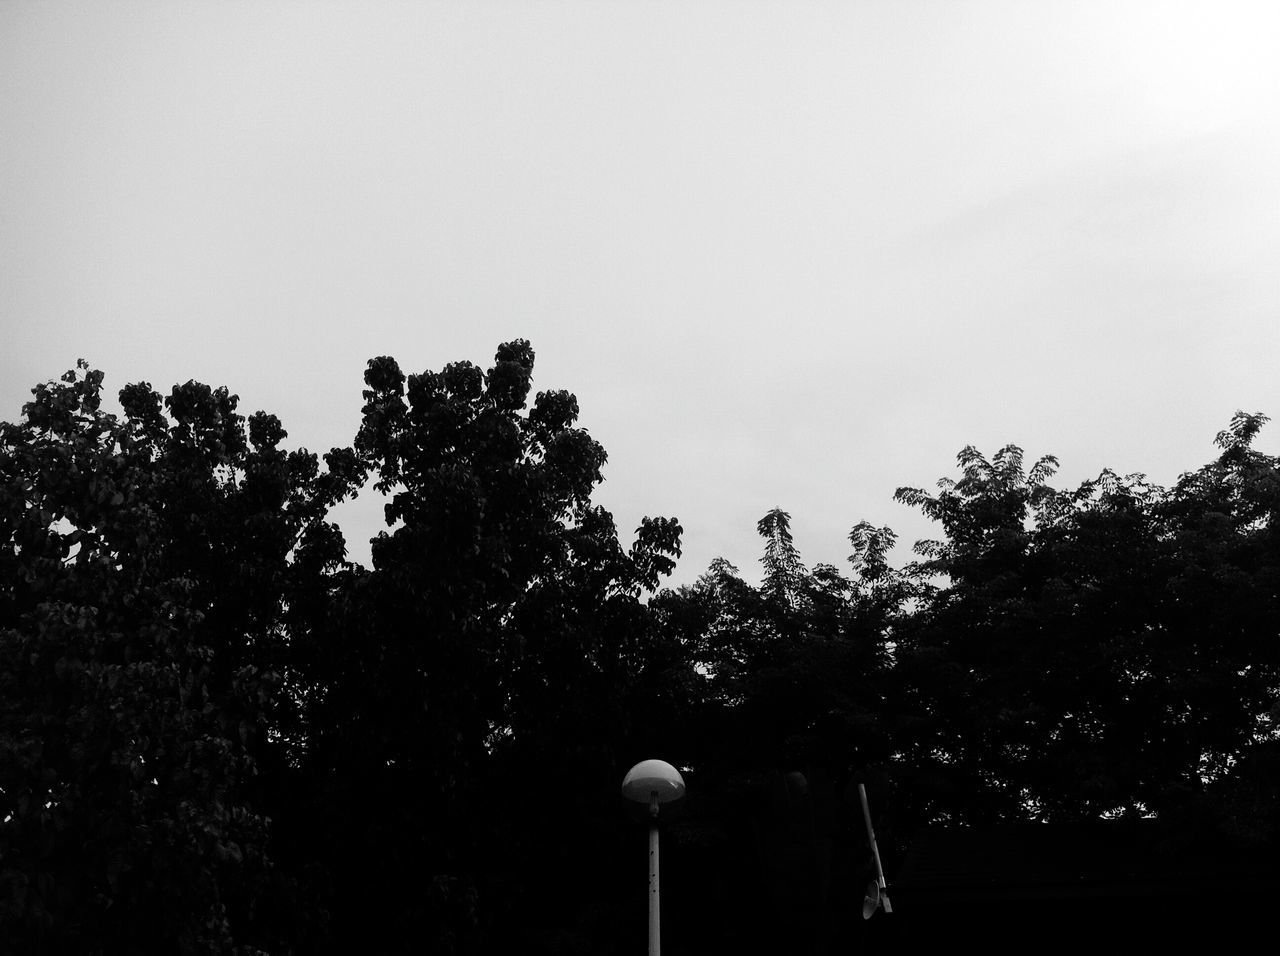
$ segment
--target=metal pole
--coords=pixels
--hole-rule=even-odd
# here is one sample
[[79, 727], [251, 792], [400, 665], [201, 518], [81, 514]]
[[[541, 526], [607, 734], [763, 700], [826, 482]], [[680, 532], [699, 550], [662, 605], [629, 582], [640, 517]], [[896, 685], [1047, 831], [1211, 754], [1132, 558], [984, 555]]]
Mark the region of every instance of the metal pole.
[[650, 809], [649, 852], [649, 956], [660, 956], [659, 848], [659, 832], [657, 822], [659, 808], [657, 792], [653, 792], [651, 796]]

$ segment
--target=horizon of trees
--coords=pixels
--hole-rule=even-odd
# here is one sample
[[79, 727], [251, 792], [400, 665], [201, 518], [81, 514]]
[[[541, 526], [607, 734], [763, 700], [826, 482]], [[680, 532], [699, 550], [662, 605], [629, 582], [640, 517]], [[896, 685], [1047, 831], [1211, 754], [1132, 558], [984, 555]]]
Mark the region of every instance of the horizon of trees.
[[[1274, 847], [1280, 786], [1280, 460], [1252, 448], [1266, 416], [1238, 412], [1216, 439], [1218, 455], [1167, 488], [1108, 471], [1074, 489], [1053, 488], [1054, 458], [1026, 463], [1019, 447], [959, 452], [956, 477], [895, 495], [939, 527], [903, 568], [889, 565], [894, 532], [862, 521], [851, 528], [849, 569], [805, 564], [780, 507], [759, 519], [763, 574], [757, 587], [721, 558], [691, 585], [663, 588], [681, 552], [678, 520], [646, 517], [625, 545], [609, 513], [592, 502], [606, 451], [582, 428], [569, 391], [530, 393], [534, 350], [519, 339], [500, 346], [488, 370], [463, 361], [407, 377], [389, 356], [368, 362], [361, 425], [351, 445], [321, 454], [283, 448], [284, 425], [265, 411], [241, 416], [236, 395], [191, 381], [162, 396], [144, 382], [122, 388], [119, 416], [102, 410], [103, 374], [85, 364], [35, 388], [19, 422], [0, 424], [0, 944], [13, 951], [136, 952], [628, 952], [644, 929], [643, 826], [630, 821], [616, 788], [631, 763], [658, 755], [684, 769], [691, 789], [664, 842], [664, 919], [673, 953], [729, 946], [826, 953], [861, 930], [855, 903], [870, 871], [855, 786], [868, 783], [888, 864], [924, 825], [1153, 818], [1180, 823], [1182, 839]], [[369, 485], [390, 496], [369, 569], [351, 563], [329, 510]]]

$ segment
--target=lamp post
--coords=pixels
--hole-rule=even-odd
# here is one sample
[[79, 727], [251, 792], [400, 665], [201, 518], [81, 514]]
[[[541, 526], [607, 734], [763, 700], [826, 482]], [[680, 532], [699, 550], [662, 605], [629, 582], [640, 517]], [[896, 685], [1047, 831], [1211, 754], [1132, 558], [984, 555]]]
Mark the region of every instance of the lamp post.
[[622, 785], [622, 793], [625, 798], [647, 806], [649, 817], [649, 956], [660, 956], [659, 850], [658, 817], [660, 805], [681, 799], [686, 791], [682, 775], [671, 765], [661, 760], [649, 759], [636, 764], [625, 776]]

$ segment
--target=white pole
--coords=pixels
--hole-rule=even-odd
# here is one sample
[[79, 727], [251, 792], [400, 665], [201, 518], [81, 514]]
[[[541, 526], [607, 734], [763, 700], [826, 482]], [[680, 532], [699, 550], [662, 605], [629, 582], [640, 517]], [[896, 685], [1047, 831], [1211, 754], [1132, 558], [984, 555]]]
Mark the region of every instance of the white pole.
[[649, 852], [649, 956], [660, 956], [660, 908], [659, 885], [659, 834], [657, 822], [659, 808], [657, 791], [651, 794], [650, 811]]
[[892, 906], [887, 896], [887, 885], [885, 880], [880, 856], [875, 836], [865, 787], [864, 783], [858, 783], [858, 789], [870, 845], [874, 858], [880, 895], [881, 904], [886, 913], [892, 913]]

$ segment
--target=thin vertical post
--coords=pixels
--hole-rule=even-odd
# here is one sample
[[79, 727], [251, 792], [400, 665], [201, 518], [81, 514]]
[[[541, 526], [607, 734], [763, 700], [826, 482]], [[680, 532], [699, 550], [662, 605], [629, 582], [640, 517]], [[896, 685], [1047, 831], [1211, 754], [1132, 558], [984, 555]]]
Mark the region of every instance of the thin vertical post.
[[[882, 873], [881, 861], [876, 841], [865, 787], [864, 783], [858, 783], [858, 789], [866, 827], [878, 875]], [[880, 882], [883, 889], [883, 878], [879, 877]]]
[[660, 956], [660, 906], [659, 883], [659, 833], [657, 820], [659, 811], [658, 794], [654, 791], [651, 795], [650, 808], [649, 849], [649, 956]]
[[880, 890], [880, 903], [886, 913], [892, 913], [892, 906], [887, 895], [887, 885], [884, 877], [882, 864], [876, 840], [865, 785], [859, 782], [858, 789], [870, 846], [873, 853], [877, 876], [877, 884]]

